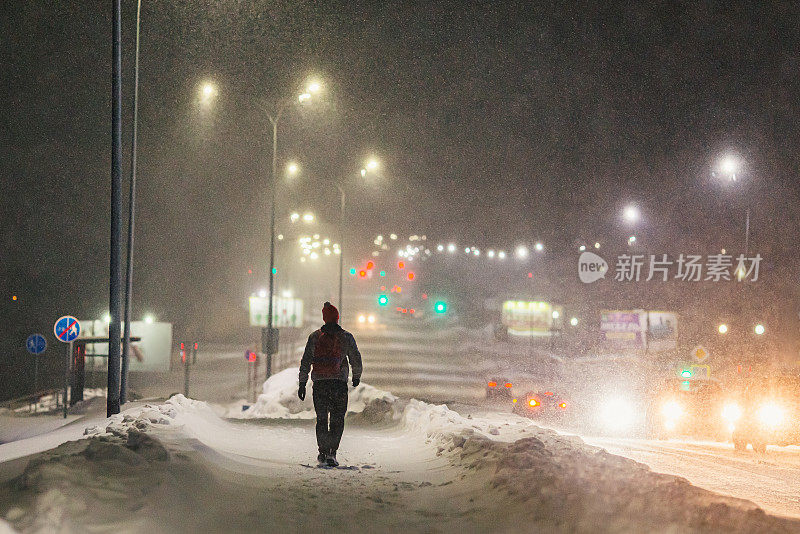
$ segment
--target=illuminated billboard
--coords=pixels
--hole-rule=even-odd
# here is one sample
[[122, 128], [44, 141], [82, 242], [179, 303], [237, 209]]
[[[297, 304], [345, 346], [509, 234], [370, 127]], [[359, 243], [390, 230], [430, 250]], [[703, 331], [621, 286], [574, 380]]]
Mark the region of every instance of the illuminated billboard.
[[554, 305], [548, 302], [538, 301], [524, 301], [508, 300], [503, 303], [501, 319], [502, 323], [507, 329], [508, 335], [529, 337], [534, 336], [548, 336], [555, 330], [561, 330], [561, 320], [563, 316], [563, 310], [561, 306]]

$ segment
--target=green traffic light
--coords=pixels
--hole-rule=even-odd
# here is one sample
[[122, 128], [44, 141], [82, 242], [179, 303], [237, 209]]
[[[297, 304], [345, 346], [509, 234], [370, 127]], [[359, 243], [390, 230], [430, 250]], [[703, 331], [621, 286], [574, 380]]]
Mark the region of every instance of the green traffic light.
[[355, 275], [356, 273], [356, 269], [354, 268], [350, 268], [350, 273], [351, 275]]
[[381, 272], [379, 273], [381, 277], [385, 277], [386, 276], [386, 272], [382, 270], [383, 271], [379, 271]]
[[692, 377], [692, 373], [690, 370], [684, 369], [681, 373], [681, 377], [688, 378]]
[[447, 310], [447, 306], [446, 302], [442, 301], [437, 301], [434, 305], [434, 309], [435, 313], [440, 314], [445, 314]]
[[378, 299], [378, 303], [380, 306], [384, 306], [388, 305], [389, 300], [387, 296], [385, 295], [380, 295]]

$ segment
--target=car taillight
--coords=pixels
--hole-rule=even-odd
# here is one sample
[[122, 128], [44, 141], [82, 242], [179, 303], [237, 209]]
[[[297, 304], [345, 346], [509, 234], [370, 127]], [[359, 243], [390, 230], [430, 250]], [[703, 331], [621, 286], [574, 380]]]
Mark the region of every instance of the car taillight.
[[559, 405], [560, 408], [562, 409], [566, 409], [567, 405], [565, 402], [561, 402]]
[[535, 407], [540, 405], [540, 403], [535, 399], [529, 399], [528, 404], [530, 405], [528, 406]]
[[492, 387], [493, 388], [497, 386], [497, 383], [493, 381], [489, 381], [491, 382], [488, 382], [488, 387]]
[[549, 391], [547, 391], [543, 393], [545, 394], [543, 395], [549, 396], [553, 396], [553, 393]]
[[513, 388], [512, 383], [508, 382], [503, 385], [507, 388]]

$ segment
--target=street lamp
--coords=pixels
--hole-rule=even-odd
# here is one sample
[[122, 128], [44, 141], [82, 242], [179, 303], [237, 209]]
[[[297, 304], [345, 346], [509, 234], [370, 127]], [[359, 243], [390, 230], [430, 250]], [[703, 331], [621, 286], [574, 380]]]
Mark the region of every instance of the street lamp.
[[[717, 165], [718, 171], [720, 174], [730, 182], [736, 182], [742, 167], [742, 162], [736, 155], [728, 154], [720, 159]], [[749, 239], [750, 217], [750, 208], [746, 206], [745, 235], [745, 255], [749, 255]]]
[[757, 324], [754, 329], [755, 334], [761, 336], [759, 335], [763, 335], [765, 333], [765, 329], [764, 325], [760, 324]]
[[727, 325], [723, 323], [718, 326], [718, 332], [721, 334], [726, 334], [728, 331], [728, 327]]
[[[273, 306], [275, 262], [275, 210], [277, 178], [277, 151], [278, 127], [282, 113], [291, 100], [283, 100], [278, 102], [275, 110], [268, 112], [268, 117], [272, 126], [272, 150], [271, 183], [270, 224], [269, 284], [269, 293], [267, 327], [267, 335], [266, 376], [271, 376], [273, 341]], [[311, 99], [312, 95], [320, 91], [322, 87], [318, 81], [312, 81], [297, 98], [302, 103]], [[310, 222], [303, 216], [304, 222]]]
[[637, 207], [633, 205], [630, 205], [625, 207], [622, 214], [625, 221], [629, 223], [634, 223], [638, 221], [640, 217], [640, 213]]
[[523, 245], [519, 245], [515, 250], [515, 254], [517, 258], [522, 259], [527, 258], [527, 257], [529, 253], [528, 248]]
[[299, 165], [293, 162], [290, 162], [287, 166], [287, 174], [292, 175], [296, 175], [299, 170]]

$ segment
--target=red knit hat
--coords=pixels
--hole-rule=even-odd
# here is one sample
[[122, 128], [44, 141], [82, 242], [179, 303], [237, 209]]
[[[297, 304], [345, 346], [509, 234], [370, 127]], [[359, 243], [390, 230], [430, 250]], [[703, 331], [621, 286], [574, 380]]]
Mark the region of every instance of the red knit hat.
[[322, 316], [325, 323], [337, 323], [339, 319], [339, 313], [337, 308], [330, 303], [327, 300], [324, 304], [322, 311]]

